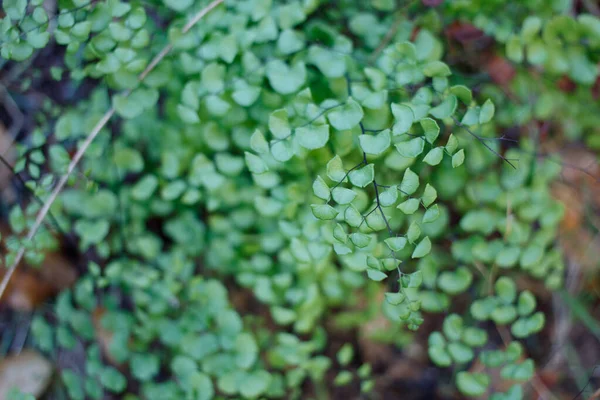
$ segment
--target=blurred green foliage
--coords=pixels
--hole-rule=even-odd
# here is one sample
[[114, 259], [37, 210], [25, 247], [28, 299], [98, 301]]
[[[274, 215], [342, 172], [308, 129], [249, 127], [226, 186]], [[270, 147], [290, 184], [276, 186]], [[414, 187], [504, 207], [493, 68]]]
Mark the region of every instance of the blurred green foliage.
[[[382, 314], [390, 321], [389, 331], [378, 333], [379, 339], [399, 345], [410, 341], [428, 313], [446, 314], [442, 327], [428, 337], [430, 360], [442, 368], [454, 368], [456, 386], [464, 395], [477, 396], [489, 392], [490, 376], [466, 371], [475, 359], [515, 384], [507, 393], [494, 393], [492, 399], [522, 399], [521, 383], [532, 378], [534, 367], [517, 340], [505, 347], [489, 340], [484, 321], [509, 328], [516, 340], [542, 331], [546, 319], [531, 291], [519, 289], [516, 278], [523, 275], [542, 280], [551, 291], [561, 287], [565, 267], [555, 241], [563, 209], [549, 194], [549, 185], [560, 171], [560, 163], [550, 158], [536, 162], [534, 142], [527, 140], [505, 152], [496, 136], [500, 128], [540, 119], [558, 119], [575, 138], [590, 130], [597, 132], [599, 113], [583, 117], [579, 103], [587, 99], [598, 72], [600, 21], [590, 15], [568, 16], [569, 1], [475, 1], [446, 1], [435, 11], [414, 0], [399, 8], [395, 1], [227, 0], [184, 35], [183, 26], [207, 1], [60, 1], [57, 15], [48, 15], [40, 1], [13, 0], [2, 3], [7, 15], [1, 21], [1, 56], [19, 63], [54, 42], [65, 47], [64, 70], [54, 66], [51, 76], [77, 84], [91, 78], [98, 83], [87, 100], [68, 107], [51, 106], [28, 142], [21, 144], [17, 170], [28, 176], [28, 186], [43, 199], [66, 169], [71, 153], [112, 105], [119, 116], [105, 127], [87, 151], [77, 173], [51, 209], [63, 230], [76, 233], [81, 251], [95, 256], [74, 287], [57, 297], [54, 321], [37, 318], [31, 327], [39, 347], [48, 353], [83, 346], [87, 354], [84, 371], [65, 369], [60, 374], [71, 399], [101, 398], [106, 391], [128, 399], [301, 398], [305, 380], [323, 386], [326, 372], [338, 364], [336, 386], [360, 380], [363, 392], [374, 390], [370, 365], [350, 368], [356, 353], [348, 343], [331, 359], [325, 356], [329, 334], [321, 325], [330, 318], [349, 329]], [[518, 98], [537, 95], [536, 101], [513, 102], [498, 85], [486, 85], [474, 95], [467, 79], [456, 77], [444, 60], [443, 19], [472, 22], [503, 45], [499, 47], [520, 71], [513, 83]], [[58, 243], [46, 227], [30, 243], [19, 239], [40, 209], [34, 201], [23, 210], [15, 205], [9, 216], [14, 235], [8, 238], [7, 264], [22, 245], [29, 263], [43, 264], [43, 253]], [[550, 77], [565, 74], [578, 85], [570, 95], [548, 86]], [[172, 52], [141, 81], [137, 77], [167, 43]], [[260, 306], [232, 305], [231, 295], [246, 290]], [[533, 64], [540, 72], [540, 81], [526, 78], [525, 69]], [[367, 308], [357, 306], [360, 294], [369, 296]], [[456, 308], [458, 298], [468, 298], [468, 309]], [[379, 291], [386, 291], [383, 303], [376, 298]]]

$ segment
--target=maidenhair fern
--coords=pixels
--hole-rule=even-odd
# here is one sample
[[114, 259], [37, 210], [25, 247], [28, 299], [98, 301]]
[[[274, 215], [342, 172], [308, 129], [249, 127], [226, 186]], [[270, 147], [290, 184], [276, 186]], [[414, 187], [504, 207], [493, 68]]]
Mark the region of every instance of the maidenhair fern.
[[[246, 0], [214, 2], [205, 13], [206, 1], [60, 1], [57, 15], [48, 15], [40, 1], [13, 0], [3, 2], [1, 53], [4, 60], [23, 61], [55, 42], [65, 48], [63, 77], [75, 85], [92, 78], [96, 84], [86, 100], [41, 114], [40, 126], [20, 148], [16, 171], [27, 177], [27, 187], [45, 201], [68, 169], [72, 153], [97, 126], [101, 128], [50, 211], [58, 226], [44, 225], [31, 241], [20, 238], [41, 210], [37, 203], [11, 209], [7, 266], [24, 245], [27, 262], [41, 264], [45, 250], [58, 246], [54, 230], [75, 233], [80, 250], [95, 257], [75, 286], [59, 295], [53, 319], [36, 318], [31, 328], [40, 348], [50, 354], [83, 346], [87, 355], [83, 372], [65, 368], [60, 372], [70, 399], [102, 398], [104, 392], [159, 400], [189, 398], [301, 398], [305, 381], [321, 386], [333, 361], [323, 354], [329, 340], [322, 323], [375, 287], [386, 293], [377, 306], [391, 323], [388, 334], [406, 335], [418, 329], [429, 313], [447, 313], [442, 325], [427, 338], [429, 359], [441, 368], [454, 368], [456, 388], [469, 397], [489, 393], [490, 375], [468, 369], [473, 361], [500, 370], [501, 378], [518, 383], [531, 379], [534, 366], [517, 340], [539, 333], [546, 319], [533, 294], [519, 286], [518, 275], [541, 279], [552, 291], [562, 285], [562, 255], [553, 247], [563, 210], [549, 195], [548, 186], [560, 167], [551, 160], [530, 163], [528, 142], [505, 152], [496, 138], [496, 113], [506, 122], [505, 98], [492, 88], [475, 94], [444, 60], [444, 47], [426, 6], [414, 1], [390, 17], [395, 1]], [[575, 26], [576, 40], [589, 38], [588, 49], [598, 45], [598, 20], [585, 15], [576, 21], [561, 15], [550, 20], [526, 19], [519, 37], [496, 26], [487, 29], [506, 47], [508, 57], [519, 63], [525, 47], [528, 60], [551, 72], [571, 73], [584, 85], [596, 77], [589, 67], [597, 55], [551, 36], [553, 31]], [[367, 364], [351, 372], [352, 347], [344, 346], [336, 358], [343, 369], [333, 383], [341, 386], [359, 378], [364, 393], [373, 389], [373, 373]], [[494, 7], [487, 4], [474, 16], [473, 0], [444, 4], [449, 15], [482, 21]], [[493, 342], [488, 336], [486, 320], [512, 336], [506, 343]], [[233, 301], [233, 293], [248, 290], [261, 312]], [[523, 398], [523, 389], [517, 384], [506, 393], [492, 394], [494, 399]], [[364, 311], [357, 320], [349, 311], [347, 325], [358, 325], [369, 316]], [[429, 18], [409, 18], [416, 9]], [[459, 308], [458, 297], [467, 299], [468, 308]], [[574, 61], [562, 67], [561, 59]]]

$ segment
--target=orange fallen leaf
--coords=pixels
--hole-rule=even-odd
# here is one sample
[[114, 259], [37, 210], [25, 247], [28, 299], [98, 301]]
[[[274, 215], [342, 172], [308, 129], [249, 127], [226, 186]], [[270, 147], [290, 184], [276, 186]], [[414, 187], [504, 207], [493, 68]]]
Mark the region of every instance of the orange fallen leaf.
[[[29, 312], [49, 299], [48, 298], [73, 285], [77, 278], [77, 273], [72, 263], [58, 252], [47, 253], [41, 266], [37, 268], [31, 268], [22, 262], [16, 270], [0, 300], [0, 304], [6, 304], [15, 310]], [[3, 239], [11, 234], [10, 228], [5, 224], [0, 224], [0, 233]], [[4, 267], [0, 271], [0, 279], [4, 276], [5, 272]], [[4, 246], [0, 242], [0, 250], [5, 252]]]
[[[44, 303], [52, 294], [52, 288], [35, 274], [28, 271], [20, 270], [16, 270], [3, 295], [0, 299], [0, 303], [4, 303], [16, 310], [27, 312], [32, 311], [36, 307]], [[0, 278], [4, 276], [5, 271], [0, 271]]]
[[38, 271], [43, 280], [57, 293], [72, 286], [77, 279], [77, 273], [73, 263], [60, 253], [58, 252], [51, 252], [46, 255], [42, 264]]

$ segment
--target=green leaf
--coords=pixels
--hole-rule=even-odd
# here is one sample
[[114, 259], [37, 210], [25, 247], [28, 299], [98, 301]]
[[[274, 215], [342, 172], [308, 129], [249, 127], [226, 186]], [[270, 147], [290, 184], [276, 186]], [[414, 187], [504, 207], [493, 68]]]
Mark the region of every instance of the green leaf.
[[113, 160], [116, 166], [123, 171], [140, 172], [144, 167], [144, 161], [141, 155], [137, 150], [129, 148], [119, 148], [114, 152]]
[[416, 247], [411, 256], [411, 258], [421, 258], [427, 255], [431, 250], [431, 243], [430, 239], [427, 236], [423, 239], [422, 239]]
[[399, 153], [404, 157], [411, 158], [415, 158], [423, 152], [425, 143], [423, 139], [419, 137], [395, 144], [395, 146]]
[[24, 18], [26, 11], [28, 3], [26, 0], [10, 0], [3, 2], [3, 9], [10, 18], [14, 21], [18, 21]]
[[[383, 90], [386, 86], [387, 79], [384, 72], [378, 69], [368, 67], [363, 70], [373, 90], [378, 91]], [[352, 26], [352, 21], [351, 24]]]
[[435, 188], [429, 184], [426, 184], [426, 186], [424, 190], [423, 195], [421, 198], [422, 204], [423, 202], [424, 207], [429, 207], [437, 198], [437, 192]]
[[392, 251], [399, 251], [403, 249], [406, 245], [408, 240], [404, 237], [392, 237], [384, 240], [384, 241]]
[[342, 160], [339, 155], [334, 156], [327, 164], [326, 168], [328, 177], [333, 181], [338, 183], [345, 179], [346, 175], [346, 171], [344, 169]]
[[349, 343], [345, 343], [340, 349], [337, 353], [336, 357], [338, 361], [339, 364], [343, 366], [347, 366], [351, 361], [353, 357], [354, 353], [354, 351], [353, 346]]
[[545, 317], [544, 313], [540, 311], [541, 312], [537, 312], [528, 318], [521, 318], [512, 325], [511, 330], [516, 337], [520, 338], [524, 338], [540, 331], [543, 329], [545, 322]]
[[457, 97], [454, 95], [449, 95], [437, 106], [429, 110], [429, 113], [436, 118], [441, 119], [449, 118], [451, 116], [455, 113], [457, 106]]
[[351, 203], [357, 195], [356, 192], [350, 189], [339, 187], [337, 187], [332, 190], [332, 194], [333, 200], [342, 205]]
[[258, 355], [258, 347], [254, 338], [251, 334], [247, 333], [242, 333], [235, 339], [236, 364], [239, 368], [246, 369], [250, 368], [256, 362]]
[[105, 238], [108, 233], [110, 228], [110, 223], [106, 220], [101, 220], [93, 221], [80, 219], [75, 222], [75, 231], [81, 238], [81, 244], [82, 248], [86, 248], [90, 245], [99, 244]]
[[372, 268], [368, 268], [367, 270], [367, 274], [369, 279], [377, 282], [381, 281], [387, 278], [387, 275], [383, 272]]
[[392, 113], [394, 117], [395, 122], [393, 126], [392, 131], [394, 135], [399, 135], [408, 132], [412, 125], [415, 119], [414, 113], [411, 108], [405, 105], [392, 103], [391, 106]]
[[328, 120], [333, 127], [338, 130], [350, 130], [359, 124], [364, 115], [363, 110], [359, 103], [355, 101], [351, 96], [346, 102], [332, 109], [327, 115]]
[[423, 66], [423, 74], [428, 77], [445, 77], [451, 75], [450, 67], [443, 62], [435, 60], [437, 61], [432, 61], [428, 63]]
[[18, 62], [23, 61], [29, 58], [33, 53], [33, 48], [30, 44], [25, 42], [21, 42], [13, 45], [10, 55], [11, 59]]
[[343, 77], [346, 72], [346, 58], [342, 55], [320, 46], [315, 45], [309, 48], [308, 56], [308, 60], [318, 68], [325, 77], [330, 78], [338, 78]]
[[530, 380], [534, 375], [535, 370], [535, 366], [533, 360], [528, 359], [519, 364], [510, 364], [503, 367], [500, 374], [503, 379], [525, 382]]
[[269, 129], [274, 136], [279, 139], [284, 139], [290, 136], [292, 132], [289, 124], [288, 117], [288, 113], [286, 109], [280, 109], [275, 111], [270, 114], [268, 123]]
[[319, 219], [324, 220], [329, 220], [333, 219], [338, 215], [338, 211], [336, 210], [332, 207], [326, 204], [322, 204], [324, 205], [311, 205], [311, 208], [314, 216]]
[[266, 392], [271, 382], [271, 376], [267, 371], [261, 370], [257, 371], [245, 374], [245, 375], [240, 384], [240, 393], [246, 398], [255, 398]]
[[36, 343], [43, 351], [49, 351], [53, 349], [55, 345], [54, 338], [54, 329], [47, 323], [45, 319], [40, 316], [36, 316], [32, 321], [31, 330]]
[[532, 313], [535, 309], [536, 305], [536, 301], [535, 296], [528, 290], [524, 290], [519, 296], [517, 309], [520, 316], [526, 316]]
[[348, 237], [343, 227], [338, 223], [334, 229], [333, 234], [334, 238], [337, 240], [342, 243], [346, 243]]
[[455, 314], [450, 314], [444, 320], [442, 328], [444, 333], [447, 338], [453, 341], [459, 341], [461, 337], [463, 330], [463, 320], [459, 315]]
[[423, 278], [422, 271], [416, 271], [416, 272], [409, 274], [402, 274], [400, 280], [403, 288], [419, 288], [423, 282]]
[[258, 174], [262, 174], [268, 171], [269, 169], [263, 159], [249, 152], [245, 152], [245, 160], [249, 170], [253, 173]]
[[379, 202], [382, 207], [388, 207], [393, 205], [397, 202], [398, 196], [398, 192], [397, 187], [393, 186], [389, 188], [388, 188], [379, 194]]
[[440, 129], [436, 121], [430, 118], [423, 118], [420, 122], [422, 128], [426, 139], [430, 144], [433, 144], [439, 135]]
[[348, 175], [351, 183], [355, 186], [360, 187], [365, 187], [371, 183], [374, 179], [374, 164], [368, 164], [368, 165], [358, 169], [353, 170]]
[[495, 290], [497, 295], [504, 304], [510, 304], [514, 302], [516, 298], [517, 294], [517, 288], [515, 282], [510, 278], [503, 276], [498, 279], [495, 284]]
[[519, 37], [514, 34], [506, 43], [506, 54], [508, 58], [512, 61], [516, 63], [522, 63], [524, 56], [523, 47], [521, 41]]
[[45, 47], [49, 41], [51, 35], [47, 32], [30, 32], [28, 33], [27, 34], [27, 43], [36, 49], [40, 49]]
[[122, 117], [128, 119], [134, 118], [140, 115], [144, 110], [143, 105], [134, 99], [129, 96], [119, 94], [113, 95], [113, 105], [117, 113]]
[[440, 216], [440, 212], [437, 204], [428, 208], [423, 217], [422, 222], [425, 223], [429, 223], [434, 221]]
[[437, 165], [442, 161], [443, 155], [443, 148], [441, 147], [437, 147], [432, 149], [431, 149], [424, 158], [423, 161], [428, 164], [433, 166]]
[[485, 394], [490, 382], [490, 379], [488, 375], [484, 373], [471, 373], [464, 371], [462, 371], [457, 374], [456, 379], [456, 383], [459, 390], [464, 394], [468, 396], [480, 396]]
[[431, 346], [431, 344], [428, 348], [428, 354], [430, 358], [437, 366], [442, 367], [448, 367], [452, 364], [452, 360], [449, 354], [444, 347], [440, 346]]
[[471, 272], [467, 267], [460, 266], [456, 270], [452, 271], [444, 271], [439, 275], [438, 282], [438, 287], [445, 292], [449, 294], [454, 295], [461, 293], [467, 290], [470, 286], [472, 282], [473, 277]]
[[388, 292], [386, 293], [385, 294], [385, 298], [388, 303], [392, 305], [399, 305], [403, 303], [406, 299], [406, 295], [403, 293], [394, 293]]
[[213, 399], [214, 394], [214, 390], [212, 381], [210, 377], [204, 373], [200, 372], [196, 372], [190, 380], [192, 382], [191, 385], [194, 388], [197, 395], [195, 398], [199, 400], [209, 400]]
[[489, 319], [491, 314], [498, 304], [496, 297], [486, 297], [486, 298], [474, 301], [471, 305], [470, 310], [471, 313], [475, 319], [482, 321]]
[[472, 101], [472, 93], [470, 89], [463, 85], [455, 85], [450, 88], [450, 92], [456, 96], [459, 99], [466, 105], [469, 106]]
[[305, 41], [304, 36], [301, 32], [295, 31], [291, 29], [286, 29], [281, 32], [277, 41], [277, 48], [279, 52], [285, 55], [290, 54], [297, 52], [305, 47]]
[[344, 220], [351, 226], [356, 227], [360, 226], [363, 221], [363, 217], [361, 213], [352, 205], [348, 206], [350, 207], [347, 207], [344, 213]]
[[364, 134], [359, 136], [359, 143], [363, 151], [368, 154], [377, 155], [381, 154], [389, 148], [391, 143], [390, 133], [389, 129], [387, 129], [373, 136]]
[[260, 154], [264, 154], [269, 152], [269, 146], [262, 132], [257, 128], [252, 135], [250, 139], [250, 146], [253, 151]]
[[287, 140], [280, 140], [282, 141], [277, 141], [272, 144], [271, 149], [271, 154], [275, 160], [281, 162], [285, 162], [292, 158], [294, 154], [293, 150], [292, 150], [290, 142]]
[[317, 126], [313, 125], [308, 125], [308, 126], [297, 128], [295, 132], [298, 139], [299, 144], [303, 147], [310, 150], [317, 149], [324, 147], [329, 139], [329, 125], [321, 125]]
[[534, 36], [538, 34], [538, 33], [542, 27], [542, 19], [536, 16], [532, 15], [524, 19], [521, 30], [521, 37], [524, 43], [529, 42]]
[[313, 183], [312, 188], [315, 195], [320, 198], [326, 201], [330, 200], [330, 190], [328, 186], [323, 179], [319, 176], [318, 176], [316, 180]]
[[352, 233], [349, 237], [351, 242], [356, 246], [360, 248], [362, 248], [366, 247], [370, 244], [371, 240], [371, 236], [361, 233], [356, 232], [358, 233]]
[[411, 198], [401, 203], [396, 207], [399, 209], [405, 214], [410, 215], [414, 214], [418, 209], [420, 204], [419, 200], [414, 198]]
[[134, 354], [131, 358], [130, 363], [132, 374], [138, 379], [142, 381], [148, 381], [158, 374], [160, 365], [159, 363], [159, 359], [156, 355], [152, 354]]
[[506, 305], [502, 306], [499, 306], [492, 311], [491, 316], [492, 320], [497, 324], [503, 325], [513, 322], [517, 316], [517, 313], [515, 307], [510, 305]]
[[176, 11], [180, 12], [184, 11], [190, 7], [193, 3], [193, 0], [163, 0], [166, 6]]
[[78, 39], [78, 40], [83, 41], [87, 40], [89, 36], [92, 26], [92, 22], [90, 21], [83, 21], [77, 23], [71, 28], [70, 33]]
[[307, 75], [305, 64], [302, 62], [297, 62], [291, 67], [281, 60], [271, 60], [266, 67], [266, 74], [270, 84], [276, 92], [284, 95], [293, 93], [299, 91], [305, 83]]
[[200, 119], [197, 112], [191, 108], [178, 103], [177, 108], [177, 112], [182, 121], [186, 123], [187, 124], [196, 124], [200, 122]]
[[349, 371], [347, 371], [343, 370], [345, 371], [340, 371], [337, 375], [334, 380], [334, 385], [339, 386], [343, 386], [347, 385], [352, 382], [353, 378], [353, 374]]
[[224, 89], [225, 85], [224, 79], [225, 73], [225, 66], [213, 62], [209, 64], [202, 70], [201, 75], [201, 81], [202, 87], [210, 93], [220, 93]]
[[69, 369], [63, 369], [61, 376], [62, 382], [64, 383], [65, 387], [70, 398], [74, 400], [84, 400], [85, 396], [82, 385], [82, 379], [75, 373]]
[[114, 368], [110, 367], [105, 367], [102, 371], [100, 378], [100, 382], [104, 387], [110, 391], [115, 393], [119, 393], [123, 391], [126, 387], [127, 383], [126, 378], [119, 371]]
[[485, 330], [477, 328], [472, 327], [468, 327], [463, 330], [462, 336], [462, 341], [468, 345], [472, 347], [478, 347], [482, 346], [487, 342], [488, 336]]
[[503, 268], [507, 268], [512, 267], [518, 262], [521, 251], [520, 247], [516, 246], [504, 246], [496, 255], [495, 259], [495, 263], [499, 266]]
[[400, 189], [403, 194], [410, 195], [414, 193], [418, 189], [419, 185], [419, 178], [417, 174], [413, 172], [409, 167], [405, 171], [400, 187]]
[[452, 156], [452, 164], [453, 168], [456, 168], [463, 164], [465, 158], [464, 149], [462, 149]]
[[413, 221], [409, 226], [406, 236], [409, 242], [413, 244], [414, 244], [421, 234], [421, 229], [419, 225], [416, 221]]
[[544, 252], [543, 248], [541, 246], [534, 244], [530, 244], [522, 253], [520, 259], [520, 264], [522, 268], [526, 269], [530, 268], [536, 264], [542, 259]]
[[448, 351], [451, 356], [456, 362], [461, 364], [466, 363], [472, 360], [474, 356], [474, 354], [470, 347], [462, 343], [457, 342], [453, 342], [448, 345]]
[[479, 123], [481, 124], [489, 122], [493, 118], [495, 110], [494, 104], [488, 98], [481, 108], [479, 116]]
[[445, 148], [448, 153], [452, 155], [458, 148], [458, 139], [452, 134], [451, 133], [446, 144]]
[[386, 222], [385, 222], [388, 217], [383, 217], [380, 212], [375, 212], [377, 213], [370, 213], [366, 218], [366, 223], [368, 227], [375, 231], [379, 231], [384, 229], [387, 227]]
[[255, 103], [259, 97], [261, 92], [261, 88], [253, 86], [246, 85], [245, 87], [236, 89], [232, 94], [233, 100], [238, 104], [245, 107], [248, 107]]

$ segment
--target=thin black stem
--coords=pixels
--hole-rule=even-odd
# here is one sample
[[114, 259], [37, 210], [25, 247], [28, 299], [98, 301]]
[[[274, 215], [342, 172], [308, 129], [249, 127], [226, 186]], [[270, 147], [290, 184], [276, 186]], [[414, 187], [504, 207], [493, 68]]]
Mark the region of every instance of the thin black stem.
[[512, 168], [517, 169], [517, 167], [509, 159], [505, 157], [487, 144], [485, 139], [480, 136], [476, 134], [467, 126], [461, 123], [456, 117], [452, 116], [453, 121], [460, 127], [466, 131], [476, 139], [485, 147], [494, 154], [510, 165]]

